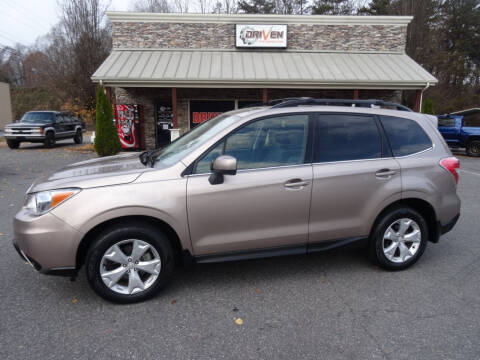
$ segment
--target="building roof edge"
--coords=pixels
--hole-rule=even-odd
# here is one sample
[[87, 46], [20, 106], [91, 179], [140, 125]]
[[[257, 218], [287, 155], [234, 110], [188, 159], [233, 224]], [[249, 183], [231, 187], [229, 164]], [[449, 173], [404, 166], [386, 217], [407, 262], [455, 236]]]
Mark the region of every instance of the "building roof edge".
[[157, 13], [123, 12], [111, 11], [106, 13], [112, 23], [131, 22], [150, 22], [173, 23], [215, 23], [238, 24], [298, 24], [321, 25], [376, 25], [407, 26], [412, 20], [413, 16], [362, 16], [354, 15], [348, 16], [326, 15], [295, 15], [253, 14], [203, 14], [181, 13]]

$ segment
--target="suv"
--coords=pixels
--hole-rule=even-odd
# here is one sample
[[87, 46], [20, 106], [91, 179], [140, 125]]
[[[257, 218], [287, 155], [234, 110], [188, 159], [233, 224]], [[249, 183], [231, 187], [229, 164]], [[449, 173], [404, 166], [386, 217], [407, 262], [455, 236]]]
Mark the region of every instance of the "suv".
[[53, 174], [37, 180], [27, 191], [24, 207], [17, 213], [14, 220], [15, 246], [22, 257], [41, 273], [74, 276], [84, 264], [88, 280], [95, 291], [108, 300], [124, 303], [139, 301], [151, 297], [167, 283], [177, 263], [228, 261], [320, 251], [362, 240], [368, 241], [368, 251], [373, 261], [388, 270], [402, 270], [414, 264], [424, 252], [428, 241], [436, 243], [441, 235], [452, 229], [460, 214], [460, 200], [456, 193], [459, 162], [452, 155], [437, 129], [436, 118], [414, 112], [363, 107], [369, 102], [350, 101], [354, 106], [331, 106], [331, 100], [300, 99], [284, 101], [275, 105], [241, 109], [222, 114], [202, 124], [164, 148], [136, 155], [126, 154], [72, 164]]
[[70, 113], [54, 111], [32, 111], [24, 114], [22, 118], [16, 123], [6, 125], [4, 131], [4, 135], [7, 141], [7, 144], [10, 149], [16, 149], [20, 146], [21, 142], [44, 143], [45, 147], [52, 148], [55, 144], [56, 140], [72, 138], [77, 145], [83, 143], [83, 132], [85, 132], [85, 125], [82, 120]]

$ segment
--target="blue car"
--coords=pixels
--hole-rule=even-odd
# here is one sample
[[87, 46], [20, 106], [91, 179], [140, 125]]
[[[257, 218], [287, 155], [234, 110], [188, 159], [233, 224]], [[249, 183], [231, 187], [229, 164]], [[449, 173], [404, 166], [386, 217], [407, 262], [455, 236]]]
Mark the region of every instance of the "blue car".
[[480, 108], [476, 108], [457, 112], [445, 115], [438, 116], [438, 128], [448, 145], [453, 148], [465, 148], [468, 156], [480, 157]]

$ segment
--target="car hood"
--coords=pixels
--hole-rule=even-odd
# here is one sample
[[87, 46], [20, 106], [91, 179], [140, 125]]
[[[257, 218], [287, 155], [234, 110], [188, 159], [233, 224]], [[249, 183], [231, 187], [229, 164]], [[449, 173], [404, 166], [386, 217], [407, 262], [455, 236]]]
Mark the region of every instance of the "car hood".
[[35, 192], [54, 189], [72, 187], [87, 188], [114, 185], [129, 183], [134, 181], [141, 174], [146, 171], [154, 170], [142, 164], [139, 159], [139, 153], [129, 153], [115, 156], [93, 159], [72, 164], [65, 167], [51, 174], [38, 179], [34, 182], [27, 192]]
[[40, 127], [49, 125], [53, 125], [51, 123], [47, 123], [43, 122], [44, 123], [36, 122], [38, 123], [22, 122], [18, 122], [14, 123], [8, 124], [4, 127], [6, 128], [10, 128], [31, 127]]

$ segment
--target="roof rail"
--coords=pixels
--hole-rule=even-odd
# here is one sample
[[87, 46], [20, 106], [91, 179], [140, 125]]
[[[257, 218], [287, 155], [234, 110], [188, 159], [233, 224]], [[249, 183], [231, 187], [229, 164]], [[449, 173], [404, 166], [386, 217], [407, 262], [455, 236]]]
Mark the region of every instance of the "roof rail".
[[302, 97], [298, 98], [288, 98], [272, 100], [267, 103], [273, 107], [271, 108], [279, 108], [294, 107], [304, 105], [313, 105], [336, 106], [343, 106], [358, 107], [371, 108], [375, 106], [382, 107], [392, 107], [397, 110], [403, 111], [407, 111], [412, 112], [411, 109], [401, 104], [374, 99], [368, 100], [337, 99], [317, 99], [309, 97]]

